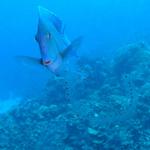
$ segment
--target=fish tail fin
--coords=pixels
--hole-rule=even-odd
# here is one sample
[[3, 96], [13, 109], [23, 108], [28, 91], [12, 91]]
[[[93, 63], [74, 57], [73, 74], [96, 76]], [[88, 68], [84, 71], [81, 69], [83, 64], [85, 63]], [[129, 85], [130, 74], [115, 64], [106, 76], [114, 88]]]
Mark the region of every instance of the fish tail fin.
[[63, 50], [64, 51], [60, 53], [60, 54], [62, 58], [63, 59], [64, 59], [69, 56], [73, 56], [77, 55], [77, 49], [81, 46], [83, 39], [83, 37], [81, 36], [72, 41], [70, 45], [66, 48]]

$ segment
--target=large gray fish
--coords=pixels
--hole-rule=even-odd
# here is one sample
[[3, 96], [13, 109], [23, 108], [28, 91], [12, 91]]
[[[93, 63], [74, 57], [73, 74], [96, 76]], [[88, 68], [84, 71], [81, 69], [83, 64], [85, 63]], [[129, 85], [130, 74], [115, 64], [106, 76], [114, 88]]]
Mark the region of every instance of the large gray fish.
[[44, 8], [40, 6], [38, 8], [39, 13], [39, 17], [37, 33], [35, 37], [35, 39], [37, 42], [39, 46], [41, 57], [40, 59], [35, 58], [26, 56], [22, 56], [18, 57], [25, 61], [34, 64], [39, 64], [44, 66], [54, 73], [57, 74], [62, 63], [62, 62], [70, 56], [75, 54], [76, 53], [76, 49], [80, 46], [82, 39], [82, 37], [79, 37], [71, 42], [70, 41], [66, 35], [65, 32], [65, 27], [62, 21], [52, 12], [51, 12], [45, 8]]

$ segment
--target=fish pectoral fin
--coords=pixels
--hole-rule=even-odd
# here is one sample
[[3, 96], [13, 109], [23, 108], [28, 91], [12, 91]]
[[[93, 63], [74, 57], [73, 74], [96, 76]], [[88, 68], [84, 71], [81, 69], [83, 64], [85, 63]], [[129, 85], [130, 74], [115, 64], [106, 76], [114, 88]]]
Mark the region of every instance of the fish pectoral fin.
[[71, 56], [76, 55], [76, 50], [81, 46], [83, 39], [83, 37], [81, 36], [72, 41], [70, 45], [66, 48], [63, 50], [64, 51], [60, 53], [60, 54], [63, 59], [70, 55], [73, 55]]
[[27, 56], [15, 56], [15, 59], [20, 63], [21, 63], [29, 65], [42, 65], [42, 62], [40, 58], [38, 58]]

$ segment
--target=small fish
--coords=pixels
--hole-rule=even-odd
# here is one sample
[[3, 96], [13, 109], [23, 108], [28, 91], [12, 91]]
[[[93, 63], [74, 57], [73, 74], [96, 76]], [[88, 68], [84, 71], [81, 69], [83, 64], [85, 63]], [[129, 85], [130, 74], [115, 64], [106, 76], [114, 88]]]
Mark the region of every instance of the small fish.
[[37, 58], [26, 56], [22, 56], [18, 58], [22, 58], [23, 60], [27, 60], [32, 64], [39, 64], [44, 66], [49, 70], [55, 74], [58, 74], [59, 70], [60, 67], [64, 60], [68, 58], [70, 56], [74, 55], [76, 51], [79, 47], [80, 46], [82, 41], [82, 37], [79, 37], [71, 42], [70, 41], [65, 33], [65, 26], [61, 20], [61, 19], [56, 16], [53, 12], [51, 12], [45, 8], [44, 8], [40, 6], [38, 8], [39, 16], [37, 33], [36, 34], [35, 39], [37, 42], [39, 46], [41, 57], [42, 58], [37, 59]]

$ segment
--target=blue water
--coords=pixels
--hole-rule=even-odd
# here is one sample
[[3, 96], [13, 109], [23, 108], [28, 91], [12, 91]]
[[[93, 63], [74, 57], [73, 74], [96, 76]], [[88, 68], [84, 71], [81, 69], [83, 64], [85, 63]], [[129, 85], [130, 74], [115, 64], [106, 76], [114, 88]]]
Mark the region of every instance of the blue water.
[[[149, 70], [150, 62], [149, 62], [150, 22], [149, 20], [150, 16], [150, 0], [105, 0], [101, 1], [95, 0], [92, 1], [88, 0], [77, 1], [57, 0], [53, 1], [31, 0], [22, 1], [16, 0], [5, 0], [0, 3], [0, 65], [0, 113], [2, 114], [0, 128], [0, 149], [5, 150], [24, 150], [28, 149], [35, 150], [101, 150], [115, 150], [133, 149], [146, 150], [150, 149], [150, 127], [149, 112], [150, 108], [149, 104], [149, 89], [150, 85]], [[40, 5], [47, 8], [59, 16], [66, 25], [66, 32], [70, 39], [72, 40], [79, 36], [83, 36], [83, 42], [78, 51], [79, 55], [78, 65], [71, 67], [71, 71], [66, 74], [57, 80], [54, 75], [39, 67], [34, 67], [30, 65], [24, 66], [16, 60], [15, 56], [22, 55], [31, 56], [40, 58], [40, 54], [38, 45], [35, 40], [35, 35], [37, 30], [38, 18], [38, 6]], [[2, 132], [7, 130], [7, 135]], [[130, 49], [129, 43], [132, 45]]]
[[[92, 2], [88, 1], [84, 1], [80, 2], [76, 1], [69, 2], [64, 0], [60, 2], [58, 1], [54, 2], [28, 1], [24, 2], [16, 1], [9, 1], [1, 2], [0, 16], [1, 22], [0, 30], [1, 32], [1, 56], [2, 54], [1, 63], [1, 78], [2, 80], [1, 89], [7, 92], [7, 91], [17, 87], [18, 83], [15, 78], [20, 79], [21, 84], [29, 80], [26, 75], [25, 80], [20, 73], [24, 71], [24, 68], [19, 70], [15, 69], [16, 64], [14, 64], [13, 56], [20, 54], [29, 54], [38, 56], [39, 54], [37, 45], [34, 38], [36, 31], [37, 22], [38, 18], [37, 13], [37, 6], [40, 5], [44, 6], [54, 12], [61, 17], [67, 26], [67, 33], [71, 39], [79, 35], [83, 35], [85, 39], [84, 46], [83, 50], [87, 53], [89, 53], [92, 51], [98, 51], [99, 54], [104, 53], [108, 55], [116, 49], [123, 45], [130, 43], [133, 41], [143, 40], [144, 39], [149, 40], [148, 36], [149, 34], [149, 25], [148, 21], [149, 15], [149, 1], [145, 1], [139, 0], [135, 2], [125, 1], [121, 2], [117, 0], [113, 1], [109, 0], [100, 2], [94, 1]], [[33, 74], [33, 77], [30, 76], [30, 80], [34, 79], [39, 82], [40, 77], [36, 78]], [[12, 84], [16, 84], [12, 88]], [[9, 60], [11, 63], [10, 65]]]

